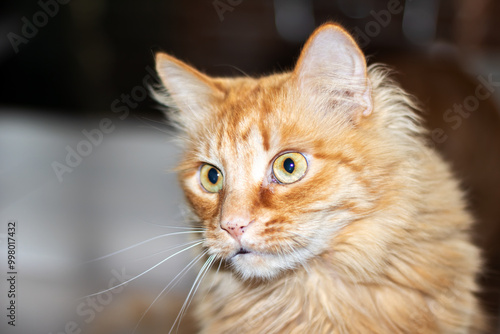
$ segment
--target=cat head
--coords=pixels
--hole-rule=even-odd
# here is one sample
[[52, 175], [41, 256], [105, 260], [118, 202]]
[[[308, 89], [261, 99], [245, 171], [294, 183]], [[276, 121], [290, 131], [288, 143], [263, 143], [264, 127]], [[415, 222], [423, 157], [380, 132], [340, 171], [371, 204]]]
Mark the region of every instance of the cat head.
[[307, 265], [309, 261], [345, 243], [353, 232], [346, 229], [349, 224], [372, 213], [382, 196], [379, 182], [384, 169], [384, 152], [379, 150], [381, 121], [374, 116], [373, 85], [368, 74], [364, 56], [350, 35], [336, 24], [325, 24], [315, 31], [305, 45], [294, 69], [289, 72], [258, 78], [212, 78], [167, 54], [156, 54], [157, 69], [165, 90], [156, 94], [158, 99], [170, 107], [169, 116], [180, 130], [185, 152], [179, 167], [179, 177], [188, 202], [201, 225], [205, 228], [204, 244], [210, 253], [230, 263], [234, 271], [244, 278], [270, 278], [288, 270]]

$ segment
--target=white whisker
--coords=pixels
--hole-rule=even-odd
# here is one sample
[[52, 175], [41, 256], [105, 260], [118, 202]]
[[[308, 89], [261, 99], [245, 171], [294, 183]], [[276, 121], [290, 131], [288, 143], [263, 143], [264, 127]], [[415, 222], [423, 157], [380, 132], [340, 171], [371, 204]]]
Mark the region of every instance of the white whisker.
[[86, 296], [78, 299], [76, 300], [79, 300], [94, 296], [110, 291], [119, 287], [125, 285], [134, 280], [144, 275], [154, 269], [168, 260], [173, 257], [183, 252], [203, 243], [203, 241], [200, 241], [195, 244], [181, 250], [169, 256], [152, 267], [148, 269], [140, 274], [122, 283], [108, 289], [92, 294]]
[[214, 277], [210, 286], [205, 295], [200, 303], [201, 304], [205, 299], [208, 294], [212, 289], [214, 285], [216, 278], [216, 277], [220, 270], [222, 263], [223, 260], [221, 258], [219, 261], [219, 264], [214, 276]]
[[152, 238], [148, 239], [127, 247], [125, 248], [111, 253], [91, 260], [86, 261], [80, 264], [82, 265], [101, 260], [115, 255], [126, 251], [147, 243], [152, 241], [158, 239], [165, 237], [176, 235], [195, 233], [203, 233], [203, 231], [183, 231], [181, 232], [176, 232], [165, 234], [159, 235]]
[[[222, 260], [220, 260], [219, 263], [218, 267], [216, 271], [215, 275], [216, 277], [219, 272], [222, 264]], [[212, 289], [215, 282], [215, 278], [212, 282], [212, 283], [207, 291], [207, 294]]]
[[135, 262], [150, 258], [163, 253], [179, 248], [180, 248], [199, 242], [203, 240], [204, 239], [196, 239], [198, 240], [189, 241], [189, 242], [174, 246], [168, 248], [157, 252], [152, 254], [147, 255], [133, 260], [132, 262]]
[[177, 331], [178, 330], [180, 322], [191, 302], [193, 297], [197, 290], [205, 274], [209, 269], [215, 258], [215, 255], [211, 255], [207, 260], [200, 270], [185, 300], [185, 301], [168, 334], [172, 334], [171, 333], [174, 327], [177, 327]]
[[146, 221], [143, 220], [142, 222], [146, 224], [155, 226], [160, 227], [175, 229], [189, 230], [196, 231], [206, 231], [207, 229], [202, 227], [198, 227], [182, 226], [176, 226], [157, 224]]
[[211, 268], [215, 260], [215, 255], [212, 255], [208, 260], [209, 262], [205, 270], [197, 284], [192, 295], [191, 299], [186, 307], [185, 311], [184, 309], [184, 314], [189, 307], [198, 289], [201, 284], [202, 280], [204, 279], [208, 272]]
[[149, 306], [143, 313], [141, 317], [138, 321], [131, 334], [134, 334], [143, 319], [152, 307], [156, 302], [165, 292], [165, 290], [167, 294], [180, 280], [195, 263], [199, 261], [208, 251], [208, 250], [197, 256], [192, 260], [167, 284]]

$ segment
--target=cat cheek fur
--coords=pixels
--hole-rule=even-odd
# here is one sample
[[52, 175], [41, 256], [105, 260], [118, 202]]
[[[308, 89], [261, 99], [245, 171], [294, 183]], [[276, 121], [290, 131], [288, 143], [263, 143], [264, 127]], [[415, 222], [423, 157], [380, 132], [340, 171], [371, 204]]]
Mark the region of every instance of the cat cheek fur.
[[[207, 230], [205, 245], [210, 253], [229, 260], [235, 271], [245, 279], [257, 277], [269, 279], [284, 271], [301, 266], [306, 266], [309, 259], [318, 255], [331, 245], [332, 237], [344, 226], [369, 208], [367, 191], [354, 172], [360, 173], [359, 167], [339, 154], [318, 153], [318, 158], [309, 158], [309, 169], [303, 179], [292, 185], [269, 184], [265, 186], [257, 184], [251, 192], [250, 181], [245, 181], [245, 191], [226, 189], [217, 194], [208, 193], [201, 189], [197, 174], [181, 175], [185, 192], [189, 202]], [[228, 233], [220, 228], [220, 224], [228, 214], [233, 217], [230, 211], [234, 211], [241, 216], [248, 212], [255, 221], [241, 238], [241, 245], [231, 238]], [[253, 253], [240, 256], [234, 256], [241, 246]], [[253, 159], [247, 165], [251, 171]], [[238, 180], [228, 180], [235, 184]], [[309, 145], [313, 151], [314, 145]]]

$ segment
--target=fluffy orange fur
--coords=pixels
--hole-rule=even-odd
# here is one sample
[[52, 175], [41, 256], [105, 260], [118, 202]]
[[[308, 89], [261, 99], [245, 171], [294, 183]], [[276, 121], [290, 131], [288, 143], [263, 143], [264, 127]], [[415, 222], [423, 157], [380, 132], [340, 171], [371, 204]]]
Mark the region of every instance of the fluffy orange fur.
[[[366, 66], [365, 58], [349, 34], [337, 25], [325, 24], [316, 30], [307, 42], [293, 71], [259, 78], [211, 78], [167, 54], [157, 54], [157, 69], [165, 88], [156, 92], [156, 97], [170, 108], [169, 117], [178, 126], [185, 153], [179, 167], [179, 177], [192, 211], [194, 222], [205, 228], [204, 247], [224, 266], [209, 272], [198, 293], [197, 313], [202, 333], [481, 333], [485, 331], [485, 321], [474, 294], [478, 289], [475, 280], [481, 266], [479, 250], [470, 242], [469, 231], [473, 220], [466, 210], [462, 194], [448, 167], [427, 143], [412, 100], [390, 80], [382, 66]], [[286, 152], [298, 152], [307, 159], [307, 171], [298, 181], [286, 184], [277, 181], [272, 167], [275, 158]], [[205, 164], [216, 167], [223, 179], [222, 189], [217, 192], [207, 192], [200, 182], [200, 167]], [[244, 233], [234, 236], [223, 226], [232, 222], [245, 226]]]

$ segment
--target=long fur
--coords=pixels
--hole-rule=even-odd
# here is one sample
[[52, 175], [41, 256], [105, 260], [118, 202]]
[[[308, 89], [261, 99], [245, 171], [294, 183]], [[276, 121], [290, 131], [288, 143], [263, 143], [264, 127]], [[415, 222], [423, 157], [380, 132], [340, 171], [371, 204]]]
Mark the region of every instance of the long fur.
[[[203, 82], [190, 82], [191, 95], [176, 86], [175, 77], [162, 76], [169, 95], [159, 94], [159, 100], [176, 108], [172, 114], [183, 133], [185, 154], [179, 166], [179, 177], [196, 222], [207, 229], [204, 246], [224, 264], [219, 271], [211, 271], [200, 289], [197, 313], [202, 333], [485, 333], [486, 323], [475, 296], [478, 289], [475, 280], [481, 266], [479, 250], [470, 242], [469, 231], [474, 220], [467, 211], [459, 185], [444, 162], [426, 142], [426, 135], [412, 99], [389, 78], [386, 68], [379, 65], [369, 67], [365, 74], [370, 90], [373, 113], [361, 116], [366, 104], [359, 99], [364, 89], [364, 84], [341, 75], [332, 80], [327, 63], [312, 85], [303, 84], [301, 74], [296, 71], [259, 78], [203, 78], [189, 66], [176, 61], [175, 66], [180, 66]], [[272, 161], [278, 154], [289, 151], [301, 152], [308, 158], [309, 168], [303, 179], [287, 186], [272, 180]], [[234, 215], [246, 215], [254, 220], [240, 242], [251, 250], [251, 254], [235, 255], [241, 246], [221, 226], [221, 220]], [[224, 189], [219, 193], [208, 193], [200, 187], [198, 169], [204, 162], [219, 168], [224, 178]], [[170, 66], [169, 59], [162, 59], [158, 67], [160, 74]], [[322, 31], [341, 28], [328, 25], [317, 29]], [[179, 107], [180, 97], [197, 102], [184, 101], [184, 107]], [[309, 41], [298, 64], [307, 56]]]

